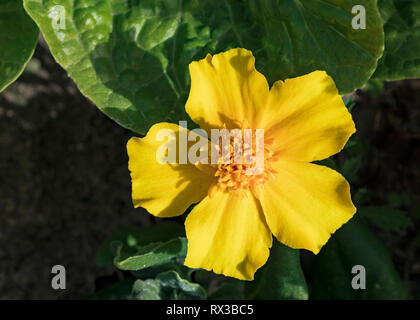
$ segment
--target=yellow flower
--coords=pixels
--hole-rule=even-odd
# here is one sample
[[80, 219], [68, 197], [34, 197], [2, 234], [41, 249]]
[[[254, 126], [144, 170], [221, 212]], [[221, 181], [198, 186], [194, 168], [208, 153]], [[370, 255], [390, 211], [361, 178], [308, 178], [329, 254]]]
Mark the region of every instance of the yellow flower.
[[132, 199], [135, 207], [143, 207], [156, 217], [173, 217], [183, 214], [191, 204], [198, 203], [187, 217], [185, 224], [188, 241], [188, 249], [185, 265], [192, 268], [201, 268], [241, 279], [252, 280], [257, 269], [264, 265], [268, 258], [273, 234], [282, 243], [293, 248], [307, 249], [317, 254], [333, 233], [353, 216], [356, 210], [351, 200], [349, 184], [338, 172], [310, 162], [324, 159], [340, 151], [355, 130], [355, 125], [340, 96], [332, 79], [324, 71], [316, 71], [300, 77], [275, 82], [271, 90], [264, 76], [255, 69], [255, 59], [250, 51], [243, 49], [233, 49], [190, 64], [191, 88], [186, 110], [194, 122], [208, 133], [213, 128], [241, 129], [264, 129], [264, 171], [256, 176], [243, 174], [246, 166], [232, 164], [206, 165], [159, 163], [156, 159], [157, 151], [162, 144], [160, 130], [169, 129], [175, 132], [177, 140], [182, 129], [176, 124], [160, 123], [153, 126], [144, 138], [131, 138], [127, 145], [132, 182]]

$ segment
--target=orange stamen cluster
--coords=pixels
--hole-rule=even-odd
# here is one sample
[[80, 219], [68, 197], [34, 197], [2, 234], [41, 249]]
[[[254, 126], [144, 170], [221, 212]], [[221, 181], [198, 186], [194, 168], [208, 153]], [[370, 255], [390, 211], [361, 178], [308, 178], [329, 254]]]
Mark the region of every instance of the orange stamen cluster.
[[[258, 169], [256, 159], [257, 155], [255, 138], [253, 142], [252, 146], [243, 145], [242, 150], [242, 163], [235, 163], [235, 144], [233, 137], [230, 143], [230, 153], [228, 156], [229, 163], [222, 163], [222, 156], [220, 156], [215, 175], [218, 178], [215, 187], [220, 190], [229, 191], [227, 192], [239, 191], [254, 187], [265, 183], [270, 178], [274, 176], [275, 171], [271, 166], [271, 162], [277, 159], [266, 141], [261, 144], [264, 149], [264, 166]], [[253, 174], [250, 173], [254, 170]]]

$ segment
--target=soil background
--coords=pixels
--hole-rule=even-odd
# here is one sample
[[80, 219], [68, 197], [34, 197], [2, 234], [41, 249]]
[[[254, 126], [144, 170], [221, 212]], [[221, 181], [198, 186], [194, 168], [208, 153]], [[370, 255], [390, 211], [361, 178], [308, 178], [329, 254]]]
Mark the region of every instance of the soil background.
[[[41, 38], [31, 63], [17, 81], [0, 94], [0, 299], [67, 299], [82, 298], [94, 292], [101, 282], [118, 276], [113, 269], [97, 267], [95, 263], [96, 250], [108, 235], [124, 226], [146, 226], [153, 221], [143, 209], [134, 209], [131, 202], [131, 187], [127, 164], [126, 143], [132, 134], [108, 118], [80, 93], [66, 73], [54, 60]], [[420, 190], [420, 79], [385, 84], [385, 90], [378, 94], [357, 93], [354, 117], [359, 134], [370, 144], [369, 154], [363, 160], [358, 183], [368, 188], [378, 205], [384, 204], [385, 196], [391, 192], [406, 192], [411, 200], [410, 214], [418, 209]], [[385, 242], [397, 267], [416, 299], [420, 297], [420, 245], [419, 226], [416, 222], [413, 227], [397, 235], [377, 233]], [[67, 290], [53, 290], [51, 286], [51, 267], [57, 264], [65, 266], [67, 271]]]

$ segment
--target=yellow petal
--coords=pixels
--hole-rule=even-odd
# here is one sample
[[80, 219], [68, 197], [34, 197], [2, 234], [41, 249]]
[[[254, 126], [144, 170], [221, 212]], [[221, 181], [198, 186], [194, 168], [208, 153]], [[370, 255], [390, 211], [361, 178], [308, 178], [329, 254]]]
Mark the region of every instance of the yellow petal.
[[273, 139], [274, 143], [272, 147], [275, 152], [284, 159], [310, 162], [327, 158], [341, 150], [349, 138], [355, 131], [355, 126], [351, 116], [344, 104], [338, 92], [334, 82], [324, 71], [316, 71], [300, 77], [276, 82], [271, 89], [265, 110], [260, 116], [259, 127], [265, 129], [265, 139]]
[[[215, 178], [198, 169], [193, 164], [159, 163], [157, 160], [158, 149], [165, 145], [166, 140], [163, 141], [159, 140], [159, 132], [163, 132], [168, 129], [174, 132], [178, 141], [180, 128], [178, 125], [166, 123], [160, 123], [153, 126], [144, 138], [132, 138], [128, 141], [127, 148], [129, 159], [129, 169], [131, 173], [132, 183], [132, 199], [135, 207], [144, 207], [152, 214], [159, 217], [170, 217], [182, 214], [191, 204], [196, 203], [205, 197], [210, 186]], [[179, 163], [178, 156], [176, 162]]]
[[192, 268], [200, 268], [244, 280], [252, 280], [257, 269], [264, 265], [269, 255], [269, 249], [272, 243], [272, 235], [266, 224], [259, 204], [250, 191], [245, 191], [241, 195], [219, 191], [215, 191], [211, 197], [207, 197], [194, 208], [187, 218], [185, 223], [188, 242], [188, 250], [185, 265]]
[[255, 59], [250, 51], [243, 49], [233, 49], [213, 56], [208, 55], [205, 59], [191, 63], [189, 67], [191, 78], [191, 88], [188, 100], [186, 104], [186, 110], [194, 122], [207, 131], [212, 128], [222, 128], [225, 124], [228, 129], [243, 127], [248, 127], [252, 128], [254, 120], [258, 111], [265, 106], [269, 91], [268, 84], [264, 76], [255, 69]]
[[269, 227], [277, 239], [284, 244], [293, 248], [309, 250], [317, 254], [333, 233], [353, 216], [356, 210], [351, 200], [349, 184], [339, 173], [326, 167], [308, 163], [285, 161], [279, 161], [271, 165], [277, 172], [274, 178], [270, 180], [257, 192]]

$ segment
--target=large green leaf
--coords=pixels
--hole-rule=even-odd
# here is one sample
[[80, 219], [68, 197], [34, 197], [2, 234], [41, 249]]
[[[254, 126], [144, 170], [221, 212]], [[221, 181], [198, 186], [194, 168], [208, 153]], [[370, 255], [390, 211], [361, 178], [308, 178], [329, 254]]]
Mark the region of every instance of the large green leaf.
[[[310, 0], [253, 1], [226, 0], [222, 1], [202, 0], [42, 0], [24, 0], [25, 8], [40, 28], [55, 58], [68, 72], [83, 93], [88, 97], [104, 112], [123, 126], [144, 134], [151, 125], [159, 121], [175, 122], [188, 119], [184, 107], [189, 89], [188, 65], [191, 61], [204, 58], [207, 52], [216, 53], [234, 47], [244, 47], [252, 50], [256, 56], [258, 68], [268, 76], [270, 82], [292, 76], [297, 76], [318, 69], [325, 69], [335, 79], [341, 92], [348, 92], [362, 86], [369, 78], [383, 49], [383, 30], [375, 0], [338, 0], [318, 1]], [[352, 15], [351, 10], [353, 4], [362, 4], [366, 6], [368, 25], [367, 30], [354, 30], [351, 26]], [[66, 10], [66, 29], [54, 30], [50, 13], [56, 5], [62, 5]]]
[[0, 92], [6, 88], [11, 83], [21, 74], [25, 66], [32, 56], [38, 39], [39, 32], [37, 26], [29, 17], [23, 9], [22, 1], [14, 0], [0, 0]]
[[[382, 24], [375, 0], [282, 0], [278, 1], [268, 0], [248, 0], [256, 20], [266, 28], [263, 41], [267, 59], [266, 73], [270, 79], [283, 78], [305, 74], [315, 70], [326, 70], [334, 79], [341, 93], [351, 92], [360, 87], [369, 79], [377, 66], [377, 61], [383, 53], [384, 39]], [[366, 29], [353, 29], [352, 24], [353, 15], [352, 8], [357, 5], [363, 5], [366, 10]]]
[[[175, 121], [181, 118], [185, 119], [183, 105], [179, 98], [180, 94], [167, 74], [168, 62], [164, 45], [167, 40], [173, 37], [180, 23], [179, 1], [146, 0], [142, 1], [110, 0], [25, 0], [24, 4], [27, 11], [37, 23], [55, 58], [75, 81], [81, 92], [89, 98], [104, 112], [123, 126], [143, 134], [151, 124], [161, 121]], [[57, 4], [65, 8], [65, 29], [54, 29], [51, 13]]]
[[379, 62], [378, 67], [374, 75], [375, 78], [386, 80], [396, 80], [408, 78], [416, 78], [420, 77], [420, 2], [417, 0], [379, 0], [378, 3], [384, 24], [385, 38], [385, 49], [384, 54]]
[[[354, 218], [336, 232], [317, 257], [314, 269], [312, 276], [313, 282], [311, 294], [311, 299], [405, 299], [409, 298], [409, 294], [393, 264], [388, 252], [382, 244], [369, 230], [362, 222]], [[352, 278], [357, 275], [351, 273], [352, 269], [355, 265], [360, 265], [364, 267], [366, 271], [366, 289], [353, 289], [351, 284]]]
[[301, 268], [299, 250], [292, 249], [275, 241], [271, 250], [268, 262], [256, 273], [254, 281], [245, 284], [245, 290], [247, 299], [295, 299], [304, 300], [308, 298], [307, 286], [304, 275]]

